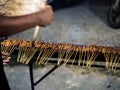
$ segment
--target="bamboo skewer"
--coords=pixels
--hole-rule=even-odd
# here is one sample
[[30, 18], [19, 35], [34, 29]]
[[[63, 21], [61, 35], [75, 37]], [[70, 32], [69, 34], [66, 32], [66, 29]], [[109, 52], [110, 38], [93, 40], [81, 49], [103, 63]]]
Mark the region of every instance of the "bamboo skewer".
[[[39, 51], [36, 61], [36, 64], [40, 64], [46, 65], [49, 61], [53, 54], [57, 51], [58, 51], [58, 58], [57, 65], [60, 65], [62, 61], [65, 66], [69, 61], [72, 57], [73, 58], [71, 62], [72, 62], [71, 65], [72, 67], [76, 59], [77, 63], [78, 61], [78, 66], [81, 66], [81, 62], [82, 64], [83, 62], [85, 67], [85, 63], [87, 68], [90, 68], [93, 64], [96, 59], [101, 52], [104, 56], [106, 61], [105, 66], [107, 70], [116, 70], [117, 67], [120, 62], [120, 48], [108, 47], [94, 46], [96, 45], [86, 46], [78, 46], [70, 44], [62, 44], [46, 43], [40, 42], [36, 40], [33, 42], [28, 41], [24, 40], [6, 40], [1, 43], [1, 51], [3, 51], [12, 54], [14, 50], [18, 47], [19, 49], [17, 61], [21, 63], [28, 64], [34, 56], [37, 51]], [[83, 64], [82, 65], [83, 67]]]
[[[54, 45], [53, 44], [45, 43], [41, 44], [43, 43], [38, 43], [38, 46], [36, 42], [36, 41], [31, 43], [32, 42], [30, 42], [23, 40], [24, 41], [16, 40], [6, 40], [2, 42], [1, 46], [1, 48], [2, 46], [1, 51], [6, 52], [11, 54], [19, 44], [19, 50], [18, 57], [17, 61], [22, 63], [27, 64], [29, 63], [31, 59], [37, 51], [39, 47], [40, 51], [40, 54], [39, 52], [38, 59], [37, 58], [36, 63], [41, 64], [47, 64], [47, 63], [56, 50], [60, 51], [59, 52], [58, 57], [58, 66], [60, 62], [61, 64], [62, 59], [65, 58], [64, 60], [64, 64], [65, 66], [70, 59], [73, 54], [74, 53], [75, 53], [74, 58], [72, 62], [71, 66], [73, 66], [73, 64], [75, 61], [77, 55], [79, 56], [78, 61], [78, 66], [80, 66], [81, 61], [86, 61], [86, 67], [89, 68], [90, 68], [93, 63], [97, 57], [100, 53], [101, 51], [104, 54], [106, 62], [106, 69], [110, 70], [113, 69], [111, 70], [116, 70], [116, 67], [118, 67], [118, 64], [120, 60], [119, 61], [120, 54], [119, 56], [120, 49], [118, 48], [107, 47], [106, 49], [106, 47], [92, 46], [85, 46], [84, 48], [79, 46], [79, 47], [73, 45], [65, 44], [56, 44], [55, 46], [56, 47], [52, 48]], [[76, 48], [77, 50], [73, 49]], [[33, 45], [31, 44], [33, 43]]]
[[115, 69], [116, 71], [116, 66], [117, 68], [119, 61], [120, 63], [120, 57], [119, 57], [116, 64], [115, 65]]
[[112, 64], [112, 69], [113, 71], [116, 67], [116, 64], [119, 57], [120, 56], [116, 54], [115, 58], [114, 59], [113, 66]]
[[78, 53], [77, 50], [74, 57], [74, 58], [72, 62], [71, 67], [72, 67], [75, 61], [76, 57]]
[[37, 25], [35, 28], [33, 38], [33, 40], [36, 40], [37, 38], [37, 36], [40, 30], [40, 26]]
[[82, 47], [80, 47], [79, 56], [78, 62], [78, 66], [80, 66], [82, 59], [83, 55], [83, 51]]
[[66, 65], [70, 59], [73, 54], [73, 51], [69, 51], [69, 49], [66, 53], [66, 55], [64, 61], [64, 65]]
[[55, 51], [54, 49], [53, 51], [49, 57], [47, 59], [45, 63], [45, 65], [46, 65], [54, 53]]

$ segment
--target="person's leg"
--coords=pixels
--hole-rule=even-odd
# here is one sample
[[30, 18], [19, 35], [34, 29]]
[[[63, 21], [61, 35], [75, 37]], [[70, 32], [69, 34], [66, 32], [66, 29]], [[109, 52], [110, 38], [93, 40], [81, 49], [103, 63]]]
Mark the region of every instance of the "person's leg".
[[5, 74], [4, 69], [2, 58], [1, 51], [0, 52], [0, 90], [10, 90], [10, 88]]

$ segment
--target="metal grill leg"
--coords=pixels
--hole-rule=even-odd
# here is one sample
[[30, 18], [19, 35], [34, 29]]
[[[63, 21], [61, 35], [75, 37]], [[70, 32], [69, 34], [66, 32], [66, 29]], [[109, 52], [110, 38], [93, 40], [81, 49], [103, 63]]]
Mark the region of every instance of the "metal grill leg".
[[60, 66], [56, 65], [43, 76], [36, 82], [33, 84], [36, 86], [38, 84], [48, 76]]
[[38, 84], [48, 76], [55, 70], [61, 65], [56, 65], [43, 76], [37, 81], [35, 83], [34, 81], [33, 68], [33, 63], [31, 61], [29, 64], [30, 79], [31, 81], [31, 90], [35, 90], [35, 86]]
[[31, 62], [30, 61], [29, 66], [30, 77], [31, 85], [31, 90], [35, 90], [34, 87], [34, 82], [33, 69], [33, 63]]

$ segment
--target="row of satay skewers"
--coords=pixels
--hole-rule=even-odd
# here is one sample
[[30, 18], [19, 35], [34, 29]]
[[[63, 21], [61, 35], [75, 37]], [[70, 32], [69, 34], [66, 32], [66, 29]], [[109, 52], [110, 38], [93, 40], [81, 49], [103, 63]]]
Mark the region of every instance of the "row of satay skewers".
[[12, 40], [8, 39], [1, 42], [1, 51], [4, 52], [9, 53], [7, 54], [11, 55], [13, 51], [17, 48], [19, 49], [17, 61], [26, 64], [28, 64], [34, 56], [36, 52], [40, 52], [39, 53], [37, 57], [36, 63], [39, 64], [47, 64], [47, 63], [56, 51], [57, 53], [58, 51], [58, 60], [57, 64], [60, 65], [62, 63], [66, 65], [73, 56], [71, 65], [72, 65], [76, 62], [78, 63], [78, 67], [79, 65], [80, 67], [82, 62], [82, 66], [89, 68], [90, 68], [100, 53], [102, 53], [104, 56], [106, 61], [105, 65], [106, 69], [116, 69], [116, 67], [118, 67], [120, 60], [120, 47], [114, 47], [108, 46], [110, 47], [101, 46], [91, 45], [87, 45], [83, 46], [66, 43], [67, 44], [57, 43], [46, 43], [35, 40], [33, 42], [24, 40]]

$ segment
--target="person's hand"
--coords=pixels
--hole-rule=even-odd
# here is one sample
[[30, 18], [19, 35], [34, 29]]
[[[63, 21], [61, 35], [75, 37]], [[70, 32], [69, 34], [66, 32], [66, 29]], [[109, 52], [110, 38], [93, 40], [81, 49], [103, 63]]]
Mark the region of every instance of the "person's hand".
[[10, 56], [6, 53], [2, 52], [3, 64], [4, 65], [5, 65], [10, 61], [11, 57], [8, 57]]
[[49, 25], [52, 21], [53, 19], [54, 14], [51, 6], [47, 5], [47, 6], [38, 12], [34, 13], [37, 15], [36, 19], [37, 17], [38, 25], [43, 26]]

